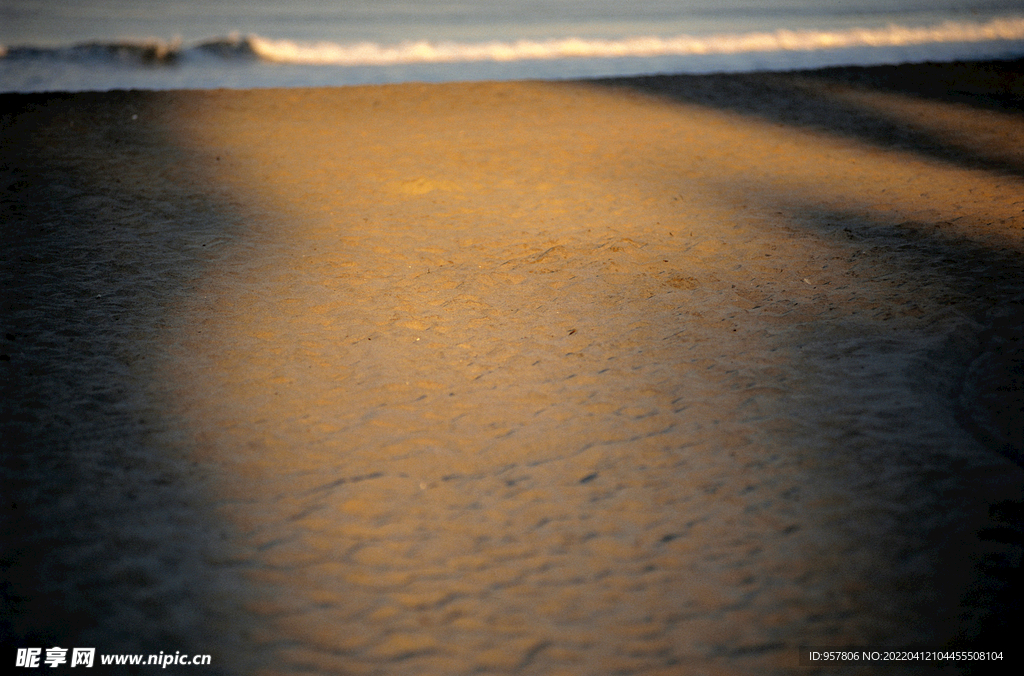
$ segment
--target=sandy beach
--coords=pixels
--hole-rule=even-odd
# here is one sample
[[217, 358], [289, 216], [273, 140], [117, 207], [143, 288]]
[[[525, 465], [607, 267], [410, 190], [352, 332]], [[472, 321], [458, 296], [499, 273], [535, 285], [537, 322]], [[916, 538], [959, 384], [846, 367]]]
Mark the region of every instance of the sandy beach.
[[210, 653], [212, 666], [182, 668], [189, 674], [527, 675], [923, 673], [921, 665], [798, 667], [798, 646], [968, 647], [1007, 651], [1019, 615], [1024, 447], [1024, 61], [762, 74], [652, 77], [602, 81], [422, 84], [332, 89], [0, 95], [1, 338], [0, 634], [9, 647], [95, 647], [98, 653]]

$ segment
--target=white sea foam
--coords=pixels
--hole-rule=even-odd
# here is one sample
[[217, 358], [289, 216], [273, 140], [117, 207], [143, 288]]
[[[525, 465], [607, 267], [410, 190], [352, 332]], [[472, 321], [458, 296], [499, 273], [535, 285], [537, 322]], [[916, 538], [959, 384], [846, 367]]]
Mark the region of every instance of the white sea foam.
[[700, 36], [682, 35], [671, 37], [643, 36], [618, 39], [596, 39], [568, 38], [477, 43], [413, 41], [390, 45], [367, 42], [348, 44], [325, 42], [308, 43], [251, 36], [245, 40], [255, 55], [264, 60], [289, 64], [350, 66], [489, 61], [503, 62], [540, 59], [637, 57], [734, 54], [753, 52], [808, 51], [863, 47], [892, 47], [945, 43], [966, 43], [1024, 39], [1024, 18], [1001, 18], [982, 23], [949, 22], [923, 27], [892, 25], [882, 28], [858, 28], [836, 31], [790, 30]]

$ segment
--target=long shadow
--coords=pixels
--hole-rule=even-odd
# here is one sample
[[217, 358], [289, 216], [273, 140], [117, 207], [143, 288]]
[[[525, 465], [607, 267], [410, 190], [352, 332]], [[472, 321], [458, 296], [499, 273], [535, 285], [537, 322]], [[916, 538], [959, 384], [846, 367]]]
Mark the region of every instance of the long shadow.
[[1011, 158], [957, 145], [949, 137], [880, 115], [837, 94], [841, 92], [851, 93], [882, 92], [919, 100], [962, 105], [974, 110], [1024, 117], [1024, 59], [1003, 61], [836, 68], [795, 72], [724, 74], [710, 78], [697, 75], [666, 75], [594, 80], [599, 85], [632, 89], [682, 102], [726, 110], [784, 125], [823, 131], [829, 134], [855, 139], [884, 148], [908, 151], [964, 167], [1024, 176], [1024, 158], [1018, 154]]
[[[998, 247], [960, 235], [950, 237], [939, 223], [886, 221], [875, 214], [828, 210], [792, 195], [763, 196], [761, 207], [786, 222], [831, 242], [847, 237], [868, 271], [897, 271], [912, 281], [919, 270], [937, 286], [918, 289], [915, 295], [929, 294], [933, 303], [957, 308], [975, 319], [976, 333], [959, 337], [974, 348], [964, 362], [946, 365], [957, 373], [957, 385], [938, 395], [950, 404], [950, 413], [983, 444], [1024, 468], [1024, 251]], [[710, 78], [687, 75], [597, 80], [594, 85], [655, 95], [668, 101], [722, 110], [778, 125], [846, 139], [888, 151], [895, 150], [957, 168], [1004, 176], [1024, 177], [1024, 157], [967, 148], [948, 136], [888, 116], [850, 96], [894, 95], [904, 100], [954, 106], [965, 119], [976, 113], [1008, 116], [1017, 122], [1018, 133], [1024, 117], [1024, 60], [983, 63], [929, 64], [865, 68], [836, 68], [810, 72], [723, 75]], [[956, 646], [1013, 645], [1024, 582], [1019, 562], [1003, 552], [977, 560], [975, 583], [960, 603], [982, 618], [975, 636], [962, 635], [952, 641]], [[1019, 501], [991, 503], [989, 512], [996, 525], [974, 534], [979, 542], [995, 542], [1017, 551], [1024, 542], [1024, 508]], [[932, 387], [928, 373], [920, 373], [920, 388]], [[722, 185], [722, 193], [741, 201], [742, 195], [729, 195], [733, 187]], [[970, 231], [971, 224], [959, 222], [957, 232]], [[807, 194], [814, 194], [815, 186], [804, 186]], [[771, 195], [770, 185], [759, 194]]]
[[[888, 270], [916, 272], [915, 276], [901, 278], [899, 292], [910, 306], [923, 297], [973, 316], [976, 333], [969, 328], [955, 329], [946, 342], [954, 347], [949, 352], [931, 356], [929, 369], [950, 370], [953, 383], [928, 369], [909, 374], [919, 391], [934, 390], [938, 402], [946, 402], [948, 414], [990, 449], [1024, 468], [1024, 252], [994, 248], [944, 233], [929, 222], [883, 221], [867, 213], [810, 211], [798, 204], [786, 205], [781, 199], [774, 208], [783, 209], [793, 222], [818, 224], [821, 234], [833, 237], [836, 223], [843, 223], [843, 234], [862, 256], [866, 274]], [[994, 643], [1009, 645], [1018, 624], [1018, 602], [1024, 592], [1024, 571], [1009, 552], [1024, 545], [1024, 504], [1020, 501], [993, 501], [988, 510], [992, 522], [959, 545], [985, 550], [985, 543], [998, 543], [1004, 547], [978, 555], [973, 583], [961, 600], [961, 610], [977, 617], [977, 626], [969, 631], [967, 622], [950, 644], [955, 648], [977, 648]], [[886, 449], [880, 447], [878, 457], [864, 459], [867, 465], [884, 465]], [[939, 541], [946, 535], [935, 532], [932, 537]], [[852, 390], [857, 377], [848, 379]], [[957, 473], [954, 461], [949, 472]], [[950, 579], [950, 591], [957, 592]]]
[[[92, 647], [99, 653], [213, 654], [211, 673], [229, 673], [227, 637], [233, 605], [225, 576], [211, 575], [207, 558], [226, 528], [202, 507], [210, 499], [181, 449], [160, 440], [182, 433], [162, 413], [147, 386], [153, 347], [169, 309], [202, 273], [201, 241], [231, 234], [233, 220], [226, 206], [174, 184], [173, 175], [195, 170], [156, 124], [138, 122], [161, 116], [169, 98], [136, 93], [0, 96], [0, 222], [3, 244], [0, 254], [2, 392], [0, 401], [0, 634], [9, 660], [15, 648]], [[171, 181], [152, 181], [154, 174], [173, 177]]]
[[894, 68], [885, 66], [828, 68], [806, 73], [809, 79], [825, 83], [854, 85], [876, 90], [905, 94], [937, 102], [965, 104], [973, 108], [1024, 115], [1024, 58], [999, 61], [908, 64]]

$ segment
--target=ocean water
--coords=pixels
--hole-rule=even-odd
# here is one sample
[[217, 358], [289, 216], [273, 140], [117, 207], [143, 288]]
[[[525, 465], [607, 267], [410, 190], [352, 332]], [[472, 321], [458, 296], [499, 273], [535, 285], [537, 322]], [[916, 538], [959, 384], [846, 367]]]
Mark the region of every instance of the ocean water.
[[426, 0], [47, 0], [0, 0], [0, 91], [281, 87], [424, 81], [539, 78], [551, 79], [675, 72], [747, 71], [1024, 56], [1024, 0], [489, 0], [442, 2]]

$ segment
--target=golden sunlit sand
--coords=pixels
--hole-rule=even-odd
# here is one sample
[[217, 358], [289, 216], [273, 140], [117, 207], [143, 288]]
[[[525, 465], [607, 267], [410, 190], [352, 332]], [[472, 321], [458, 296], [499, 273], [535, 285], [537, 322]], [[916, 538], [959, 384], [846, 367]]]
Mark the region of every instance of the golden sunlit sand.
[[212, 674], [766, 674], [796, 669], [799, 646], [978, 646], [999, 650], [1020, 563], [1021, 337], [1024, 332], [1024, 141], [1020, 62], [779, 74], [649, 78], [573, 83], [468, 83], [327, 89], [2, 96], [3, 315], [4, 631], [19, 646], [95, 646], [99, 652], [212, 653]]

